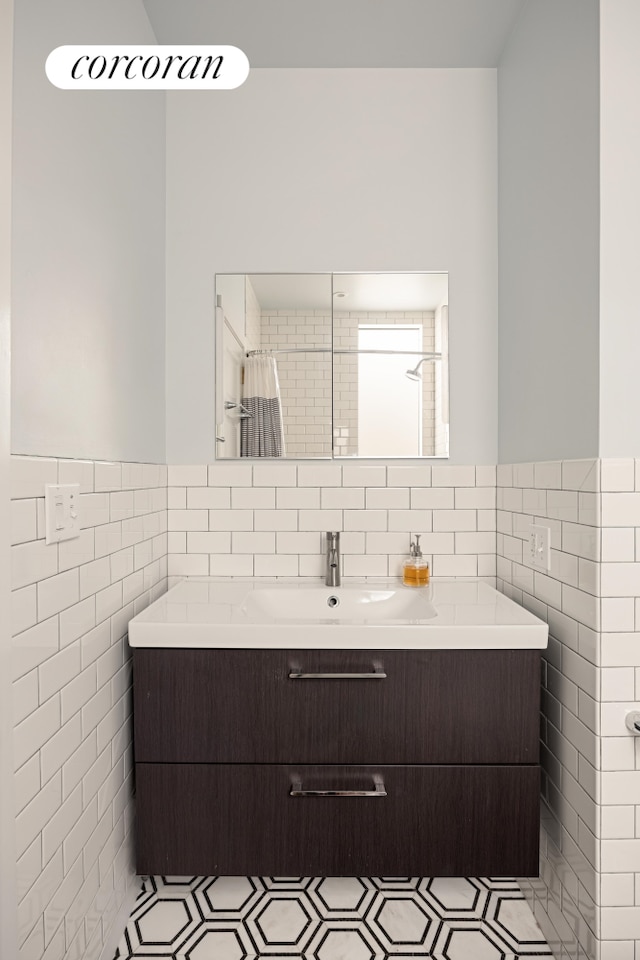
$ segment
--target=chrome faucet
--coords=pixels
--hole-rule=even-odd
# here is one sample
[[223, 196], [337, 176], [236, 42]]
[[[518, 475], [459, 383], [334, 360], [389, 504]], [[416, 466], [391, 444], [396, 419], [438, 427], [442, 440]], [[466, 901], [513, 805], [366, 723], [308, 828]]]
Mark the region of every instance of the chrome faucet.
[[339, 547], [340, 539], [340, 532], [326, 532], [326, 571], [325, 582], [327, 586], [335, 587], [340, 586], [340, 551]]

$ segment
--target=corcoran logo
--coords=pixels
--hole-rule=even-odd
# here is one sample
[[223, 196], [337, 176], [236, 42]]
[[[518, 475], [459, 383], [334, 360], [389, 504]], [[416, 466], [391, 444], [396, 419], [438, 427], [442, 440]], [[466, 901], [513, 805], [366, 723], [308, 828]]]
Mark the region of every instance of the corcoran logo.
[[50, 83], [62, 89], [90, 89], [129, 90], [136, 89], [209, 90], [232, 89], [242, 85], [249, 73], [249, 62], [244, 52], [235, 46], [105, 45], [68, 45], [57, 47], [48, 55], [45, 70]]

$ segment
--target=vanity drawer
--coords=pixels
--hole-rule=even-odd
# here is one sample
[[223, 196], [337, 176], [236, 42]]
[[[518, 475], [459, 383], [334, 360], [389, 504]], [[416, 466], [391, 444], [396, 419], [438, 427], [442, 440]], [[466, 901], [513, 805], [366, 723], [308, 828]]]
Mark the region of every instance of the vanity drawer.
[[[330, 763], [537, 763], [539, 746], [539, 681], [540, 655], [538, 650], [426, 650], [410, 651], [163, 649], [134, 649], [134, 712], [136, 760], [145, 762]], [[355, 675], [349, 678], [291, 679], [290, 673], [321, 673]]]
[[[168, 764], [137, 764], [137, 873], [142, 874], [183, 875], [334, 876], [533, 876], [538, 874], [539, 772], [538, 766], [319, 766]], [[290, 790], [367, 790], [375, 794], [375, 780], [387, 794], [362, 797], [322, 796], [293, 797]]]

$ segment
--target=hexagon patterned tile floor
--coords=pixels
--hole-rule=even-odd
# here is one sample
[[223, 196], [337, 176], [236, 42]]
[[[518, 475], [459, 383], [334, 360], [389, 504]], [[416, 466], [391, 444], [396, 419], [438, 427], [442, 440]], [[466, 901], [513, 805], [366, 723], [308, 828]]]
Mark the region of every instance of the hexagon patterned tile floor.
[[406, 960], [417, 957], [448, 960], [539, 960], [552, 956], [515, 879], [416, 878], [259, 878], [237, 877], [152, 877], [146, 878], [114, 960], [255, 960]]

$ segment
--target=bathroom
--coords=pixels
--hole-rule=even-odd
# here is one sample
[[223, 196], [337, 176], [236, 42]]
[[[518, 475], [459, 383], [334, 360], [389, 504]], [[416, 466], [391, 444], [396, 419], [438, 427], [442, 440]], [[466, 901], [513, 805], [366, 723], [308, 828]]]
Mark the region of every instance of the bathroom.
[[[417, 30], [408, 4], [393, 4], [407, 43], [393, 51], [391, 24], [364, 15], [362, 5], [322, 5], [322, 22], [300, 21], [299, 34], [245, 15], [259, 35], [238, 33], [222, 18], [207, 42], [235, 43], [249, 54], [252, 73], [240, 89], [213, 93], [65, 93], [48, 85], [42, 63], [60, 43], [200, 43], [208, 28], [200, 4], [123, 3], [18, 0], [2, 9], [2, 242], [0, 506], [5, 537], [0, 563], [3, 610], [0, 647], [2, 766], [1, 806], [0, 955], [6, 959], [112, 958], [134, 903], [132, 764], [127, 623], [176, 578], [206, 575], [319, 577], [323, 559], [317, 547], [266, 555], [255, 539], [221, 553], [188, 544], [202, 530], [197, 491], [247, 490], [244, 510], [279, 509], [363, 512], [352, 554], [343, 546], [344, 577], [378, 576], [400, 558], [389, 520], [367, 514], [413, 509], [408, 491], [451, 490], [452, 503], [415, 508], [451, 514], [450, 547], [432, 556], [434, 577], [484, 577], [549, 625], [541, 731], [544, 792], [540, 876], [521, 885], [555, 957], [634, 960], [640, 933], [637, 751], [624, 717], [640, 704], [637, 555], [639, 433], [636, 250], [639, 74], [636, 53], [640, 19], [636, 0], [493, 0], [455, 5], [462, 34], [451, 29], [453, 3], [426, 3]], [[300, 273], [340, 271], [441, 271], [449, 273], [450, 450], [447, 460], [245, 464], [215, 460], [214, 276], [232, 272]], [[51, 557], [42, 528], [44, 485], [79, 483], [84, 534]], [[534, 517], [552, 529], [551, 575], [534, 575], [523, 561], [523, 530]], [[375, 509], [350, 507], [350, 490], [377, 491]], [[326, 47], [314, 56], [310, 43], [329, 28]], [[388, 491], [407, 490], [408, 507], [396, 506]], [[272, 45], [261, 60], [260, 35]]]

